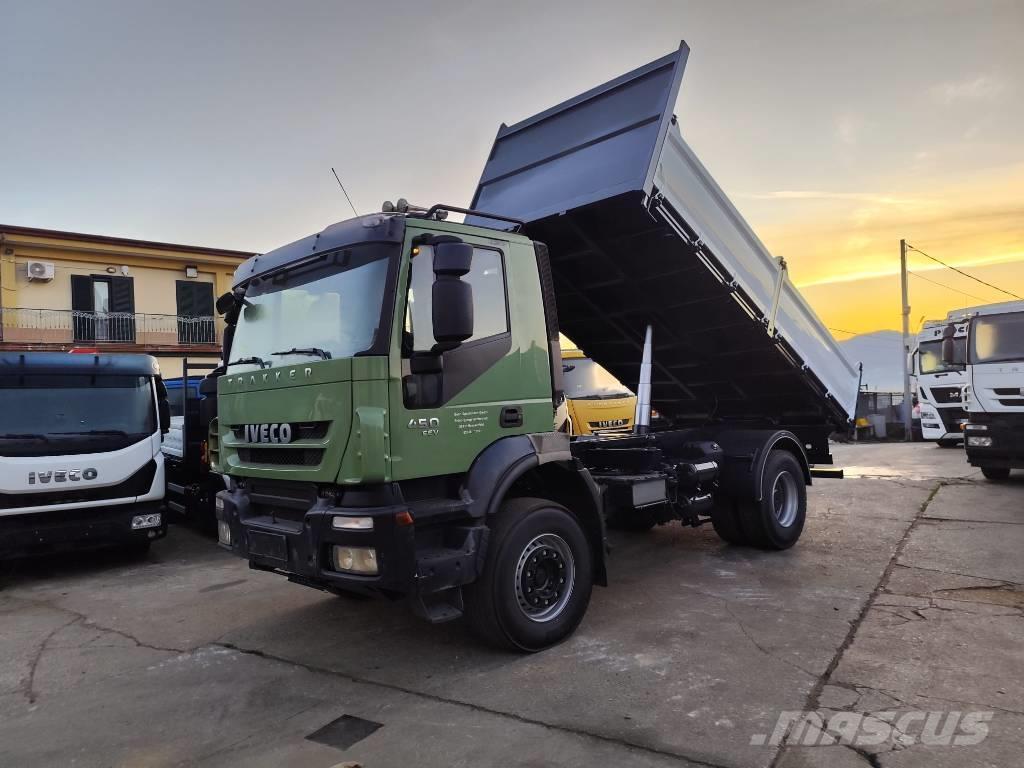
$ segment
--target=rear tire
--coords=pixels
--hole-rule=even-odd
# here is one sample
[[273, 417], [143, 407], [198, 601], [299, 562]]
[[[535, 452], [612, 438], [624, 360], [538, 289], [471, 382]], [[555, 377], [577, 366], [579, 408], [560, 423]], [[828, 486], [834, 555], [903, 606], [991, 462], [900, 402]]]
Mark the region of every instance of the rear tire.
[[803, 468], [794, 455], [786, 451], [773, 451], [768, 457], [764, 469], [763, 491], [761, 501], [730, 499], [723, 499], [712, 513], [712, 523], [720, 537], [729, 543], [768, 549], [782, 550], [793, 546], [800, 537], [806, 520], [806, 489]]
[[491, 522], [487, 556], [483, 571], [477, 581], [464, 588], [465, 612], [475, 632], [490, 643], [500, 647], [528, 652], [540, 651], [561, 641], [574, 632], [586, 612], [592, 588], [592, 557], [590, 543], [579, 522], [565, 507], [548, 500], [536, 498], [517, 498], [506, 501]]
[[986, 479], [994, 481], [1004, 481], [1008, 479], [1010, 474], [1010, 469], [1003, 467], [983, 467], [981, 469], [982, 474]]

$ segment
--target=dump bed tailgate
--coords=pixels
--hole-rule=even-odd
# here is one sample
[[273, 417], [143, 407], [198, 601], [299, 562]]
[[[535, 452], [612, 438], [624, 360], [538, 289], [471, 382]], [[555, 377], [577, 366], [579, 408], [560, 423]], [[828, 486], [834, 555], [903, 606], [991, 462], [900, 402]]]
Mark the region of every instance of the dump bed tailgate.
[[[778, 260], [773, 258], [682, 139], [673, 112], [688, 51], [684, 43], [678, 51], [517, 124], [500, 128], [470, 207], [524, 220], [528, 235], [549, 245], [561, 329], [584, 351], [629, 386], [636, 386], [644, 328], [654, 326], [653, 407], [679, 422], [696, 423], [712, 420], [769, 421], [787, 426], [843, 427], [854, 411], [859, 376], [840, 351], [835, 340], [785, 276]], [[496, 222], [476, 218], [469, 221], [490, 226]]]

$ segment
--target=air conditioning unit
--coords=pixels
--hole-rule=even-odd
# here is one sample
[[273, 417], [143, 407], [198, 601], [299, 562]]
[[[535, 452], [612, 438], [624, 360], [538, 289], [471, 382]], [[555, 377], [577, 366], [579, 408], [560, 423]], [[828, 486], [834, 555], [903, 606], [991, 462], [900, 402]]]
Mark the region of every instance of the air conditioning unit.
[[55, 269], [53, 263], [40, 261], [27, 261], [27, 273], [29, 281], [51, 281], [54, 279]]

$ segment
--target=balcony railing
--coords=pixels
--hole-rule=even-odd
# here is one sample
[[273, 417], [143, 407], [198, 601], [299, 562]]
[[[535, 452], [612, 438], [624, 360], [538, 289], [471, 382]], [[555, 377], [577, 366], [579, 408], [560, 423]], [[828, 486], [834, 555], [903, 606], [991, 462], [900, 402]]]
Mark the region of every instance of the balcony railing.
[[150, 346], [208, 346], [220, 344], [220, 327], [213, 316], [197, 317], [142, 313], [107, 313], [66, 310], [19, 308], [0, 308], [0, 342], [31, 344], [117, 343]]

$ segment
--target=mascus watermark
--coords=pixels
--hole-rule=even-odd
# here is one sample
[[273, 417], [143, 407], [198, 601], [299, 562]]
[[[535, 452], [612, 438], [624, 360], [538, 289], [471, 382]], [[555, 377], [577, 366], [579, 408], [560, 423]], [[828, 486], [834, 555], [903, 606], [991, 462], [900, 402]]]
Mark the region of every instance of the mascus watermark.
[[902, 710], [865, 713], [821, 711], [782, 711], [772, 734], [753, 734], [750, 743], [755, 746], [768, 745], [818, 746], [841, 745], [856, 747], [869, 747], [890, 744], [901, 749], [917, 743], [932, 746], [973, 746], [981, 743], [989, 734], [988, 724], [996, 714], [991, 711], [910, 711]]

